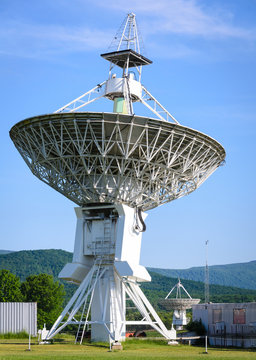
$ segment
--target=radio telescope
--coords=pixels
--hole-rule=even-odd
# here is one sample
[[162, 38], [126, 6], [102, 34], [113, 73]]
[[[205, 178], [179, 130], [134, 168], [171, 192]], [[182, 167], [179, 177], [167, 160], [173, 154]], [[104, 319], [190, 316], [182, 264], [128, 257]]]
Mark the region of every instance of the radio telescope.
[[[108, 78], [89, 91], [59, 109], [54, 113], [32, 117], [15, 124], [10, 131], [10, 136], [21, 155], [34, 175], [78, 205], [75, 209], [77, 222], [73, 259], [72, 263], [67, 263], [59, 275], [60, 278], [78, 284], [78, 288], [48, 334], [47, 340], [52, 338], [68, 324], [78, 324], [77, 341], [81, 341], [85, 332], [90, 324], [92, 341], [119, 341], [125, 339], [126, 324], [139, 324], [150, 325], [167, 339], [173, 338], [173, 334], [165, 326], [139, 287], [140, 282], [152, 280], [146, 269], [139, 264], [142, 233], [145, 229], [146, 211], [186, 195], [198, 188], [221, 164], [225, 157], [225, 151], [219, 143], [210, 137], [197, 131], [181, 125], [141, 83], [142, 67], [152, 63], [149, 59], [142, 55], [135, 16], [132, 12], [126, 18], [113, 42], [114, 50], [100, 55], [110, 63]], [[113, 112], [85, 112], [84, 107], [101, 98], [111, 100], [114, 104]], [[141, 314], [142, 321], [126, 321], [126, 298], [133, 302]], [[155, 118], [135, 115], [133, 108], [136, 102], [144, 104], [154, 114]]]
[[[183, 325], [187, 325], [187, 323], [186, 310], [192, 308], [192, 306], [198, 304], [200, 301], [200, 299], [192, 299], [192, 298], [185, 288], [181, 283], [179, 278], [178, 283], [174, 286], [165, 298], [159, 302], [166, 310], [171, 311], [169, 310], [174, 310], [173, 315], [173, 325], [177, 326], [176, 327], [176, 330], [181, 330], [183, 329]], [[174, 298], [169, 298], [169, 297], [176, 288], [176, 297]], [[188, 297], [186, 298], [182, 298], [181, 291], [182, 289]]]

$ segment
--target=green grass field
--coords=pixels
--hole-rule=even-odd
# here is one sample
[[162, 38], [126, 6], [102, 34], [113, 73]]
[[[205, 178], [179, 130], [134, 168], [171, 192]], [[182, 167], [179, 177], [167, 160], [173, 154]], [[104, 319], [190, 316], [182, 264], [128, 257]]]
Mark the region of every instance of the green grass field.
[[238, 359], [236, 360], [256, 359], [256, 350], [231, 349], [209, 348], [207, 354], [204, 353], [205, 349], [202, 347], [190, 346], [186, 345], [168, 346], [166, 341], [161, 340], [149, 341], [151, 340], [130, 339], [123, 343], [123, 351], [109, 351], [108, 344], [94, 344], [86, 343], [82, 345], [75, 344], [65, 341], [57, 343], [45, 345], [38, 345], [35, 339], [32, 340], [31, 351], [27, 351], [28, 346], [23, 339], [0, 339], [0, 359], [3, 360], [48, 359], [58, 360], [65, 359], [73, 360], [84, 359], [90, 360], [107, 359], [129, 359], [133, 360], [160, 359], [171, 359], [175, 360], [198, 359]]

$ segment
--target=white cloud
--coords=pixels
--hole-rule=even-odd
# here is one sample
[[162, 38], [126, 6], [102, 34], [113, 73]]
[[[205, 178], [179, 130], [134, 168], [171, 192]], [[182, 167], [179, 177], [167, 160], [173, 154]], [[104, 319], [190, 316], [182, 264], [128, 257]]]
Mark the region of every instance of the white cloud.
[[0, 31], [1, 48], [0, 53], [5, 54], [31, 58], [43, 57], [57, 54], [70, 52], [89, 51], [101, 49], [105, 49], [108, 45], [113, 34], [107, 31], [85, 27], [73, 27], [54, 25], [37, 25], [19, 22], [1, 22]]
[[182, 44], [171, 44], [171, 46], [166, 44], [160, 44], [155, 41], [152, 41], [150, 45], [150, 53], [153, 54], [157, 55], [158, 58], [172, 59], [189, 58], [196, 57], [200, 56], [200, 51], [196, 49], [186, 45]]
[[209, 7], [200, 5], [199, 1], [195, 0], [130, 0], [129, 2], [122, 0], [111, 0], [107, 1], [99, 0], [97, 3], [98, 6], [105, 6], [114, 10], [123, 10], [127, 12], [132, 11], [145, 17], [151, 17], [143, 25], [147, 34], [156, 33], [171, 33], [187, 35], [192, 35], [216, 38], [216, 37], [249, 39], [255, 39], [255, 29], [248, 29], [237, 26], [232, 23], [233, 14], [222, 9], [211, 8], [211, 2]]
[[[103, 21], [93, 22], [93, 27], [79, 18], [77, 26], [67, 23], [63, 24], [39, 24], [32, 21], [16, 17], [17, 21], [11, 20], [12, 16], [7, 17], [0, 22], [0, 40], [1, 44], [0, 53], [32, 58], [44, 58], [54, 57], [65, 53], [84, 52], [97, 50], [101, 51], [107, 49], [119, 24], [113, 25], [110, 17], [114, 10], [123, 17], [124, 13], [135, 12], [138, 16], [139, 26], [148, 49], [158, 49], [157, 56], [174, 57], [183, 58], [197, 56], [204, 51], [199, 43], [193, 43], [189, 40], [206, 40], [209, 46], [211, 40], [217, 40], [220, 49], [220, 40], [241, 40], [240, 49], [244, 41], [251, 41], [251, 50], [255, 48], [254, 41], [256, 37], [254, 29], [244, 28], [235, 24], [235, 15], [219, 7], [210, 8], [212, 2], [193, 0], [131, 0], [127, 1], [121, 0], [99, 0], [92, 5], [101, 16], [106, 13]], [[86, 13], [86, 8], [92, 6], [90, 0], [73, 0], [72, 10], [80, 13]], [[70, 1], [56, 0], [55, 7], [57, 3], [67, 14], [70, 7]], [[175, 35], [179, 36], [175, 40]], [[161, 40], [162, 44], [157, 40]], [[171, 46], [165, 45], [169, 43]]]

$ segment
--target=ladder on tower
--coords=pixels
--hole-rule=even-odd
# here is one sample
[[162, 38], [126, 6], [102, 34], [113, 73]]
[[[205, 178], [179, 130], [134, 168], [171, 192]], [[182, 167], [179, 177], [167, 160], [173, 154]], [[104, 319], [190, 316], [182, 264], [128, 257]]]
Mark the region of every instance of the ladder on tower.
[[[81, 342], [79, 343], [82, 344], [84, 336], [86, 332], [86, 328], [88, 329], [89, 325], [89, 321], [88, 321], [94, 294], [95, 287], [96, 287], [99, 276], [103, 270], [103, 266], [107, 264], [111, 261], [110, 257], [113, 257], [114, 241], [111, 235], [112, 219], [108, 218], [105, 218], [103, 224], [103, 236], [95, 240], [93, 245], [94, 249], [94, 255], [96, 256], [95, 263], [95, 270], [92, 277], [88, 288], [92, 288], [91, 294], [89, 299], [84, 302], [82, 311], [76, 336], [75, 343]], [[114, 274], [109, 274], [110, 278], [109, 277], [110, 294], [112, 297], [112, 291], [114, 279]], [[115, 305], [114, 299], [111, 299], [114, 303]]]

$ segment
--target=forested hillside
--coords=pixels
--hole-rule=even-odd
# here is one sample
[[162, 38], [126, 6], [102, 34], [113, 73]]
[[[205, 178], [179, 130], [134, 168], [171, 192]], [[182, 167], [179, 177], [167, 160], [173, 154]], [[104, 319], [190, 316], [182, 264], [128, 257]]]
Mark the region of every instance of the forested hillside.
[[9, 270], [16, 275], [23, 281], [31, 274], [36, 275], [42, 273], [46, 273], [52, 275], [56, 278], [63, 267], [66, 263], [72, 261], [72, 254], [66, 251], [62, 250], [52, 250], [39, 250], [21, 251], [4, 254], [0, 254], [0, 270], [3, 269]]
[[0, 250], [0, 254], [7, 254], [12, 252], [14, 251], [8, 250]]
[[25, 281], [26, 278], [30, 275], [38, 275], [42, 273], [45, 273], [53, 276], [55, 280], [58, 280], [64, 285], [66, 294], [66, 302], [73, 294], [77, 287], [74, 285], [62, 280], [58, 279], [58, 275], [61, 270], [67, 262], [72, 262], [72, 254], [63, 250], [59, 250], [51, 249], [49, 250], [39, 250], [21, 251], [4, 254], [0, 254], [0, 270], [3, 269], [10, 270], [11, 272], [19, 277], [21, 281]]
[[[234, 287], [229, 287], [217, 285], [210, 285], [210, 302], [245, 302], [256, 301], [256, 290], [252, 290], [242, 289]], [[152, 283], [143, 283], [141, 287], [147, 296], [148, 295], [153, 303], [156, 304], [159, 298], [164, 298], [175, 284], [177, 283], [177, 278], [169, 278], [156, 273], [150, 271], [152, 278]], [[200, 298], [204, 303], [204, 283], [190, 280], [181, 279], [183, 285], [193, 298]]]
[[[9, 270], [23, 281], [25, 280], [28, 275], [45, 273], [53, 275], [56, 280], [60, 271], [66, 263], [72, 261], [72, 254], [62, 250], [35, 250], [31, 251], [22, 251], [9, 253], [0, 255], [0, 270], [5, 269]], [[256, 290], [239, 289], [234, 287], [228, 287], [216, 285], [210, 285], [210, 300], [213, 302], [237, 302], [256, 301]], [[149, 268], [152, 278], [152, 282], [148, 283], [143, 283], [141, 287], [157, 308], [159, 298], [164, 298], [177, 281], [177, 275], [173, 278], [162, 275], [152, 271]], [[192, 297], [204, 299], [204, 283], [190, 280], [182, 279], [182, 283], [191, 295]], [[65, 286], [67, 294], [66, 298], [69, 298], [76, 288], [76, 286], [63, 281], [61, 281]], [[153, 269], [160, 272], [163, 269]]]
[[[256, 289], [256, 261], [253, 261], [245, 263], [240, 263], [224, 265], [219, 265], [209, 266], [209, 281], [211, 284], [215, 284], [227, 286], [233, 286], [241, 288], [252, 289]], [[165, 276], [185, 279], [197, 281], [204, 281], [204, 274], [205, 270], [204, 267], [195, 267], [187, 269], [176, 269], [170, 269], [148, 268], [150, 270]]]

